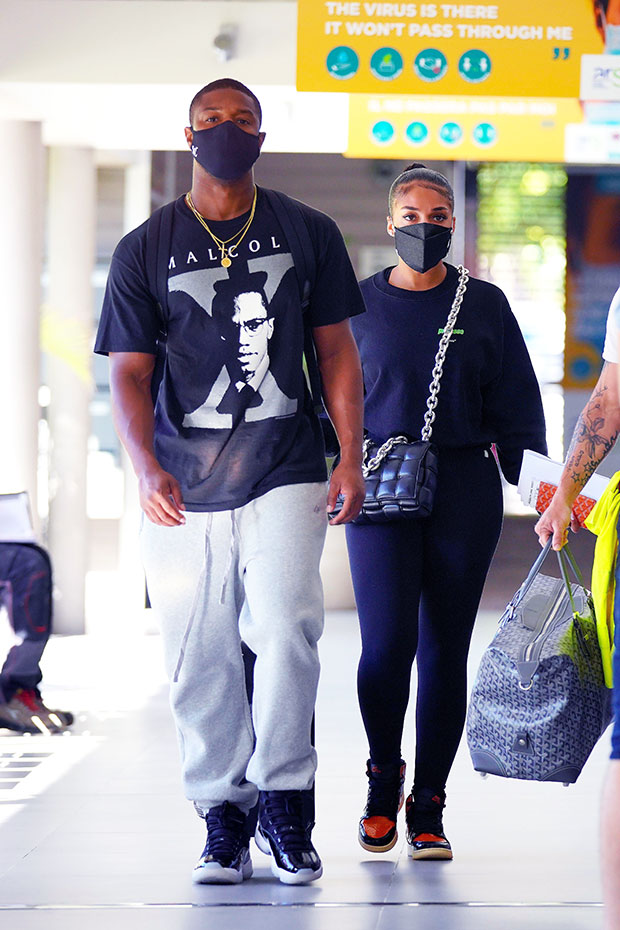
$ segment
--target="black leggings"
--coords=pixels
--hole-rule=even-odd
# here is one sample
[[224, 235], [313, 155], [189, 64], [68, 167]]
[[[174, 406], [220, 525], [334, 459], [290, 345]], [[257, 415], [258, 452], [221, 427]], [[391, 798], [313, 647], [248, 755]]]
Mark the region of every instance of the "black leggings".
[[346, 525], [347, 542], [362, 638], [362, 653], [358, 670], [359, 702], [373, 761], [383, 763], [399, 761], [405, 713], [409, 699], [412, 664], [417, 654], [418, 684], [416, 712], [416, 749], [414, 785], [443, 790], [463, 731], [467, 697], [466, 665], [470, 640], [486, 575], [501, 532], [503, 505], [500, 476], [491, 451], [479, 448], [440, 450], [438, 483], [433, 511], [429, 518], [369, 526]]

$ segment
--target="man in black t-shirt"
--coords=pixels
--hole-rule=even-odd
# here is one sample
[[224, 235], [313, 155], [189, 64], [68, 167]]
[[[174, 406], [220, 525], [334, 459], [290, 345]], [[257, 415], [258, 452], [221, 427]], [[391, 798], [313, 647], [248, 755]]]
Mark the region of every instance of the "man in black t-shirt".
[[[252, 168], [263, 142], [260, 105], [254, 94], [241, 83], [227, 78], [204, 87], [192, 101], [186, 139], [194, 158], [192, 190], [167, 208], [172, 218], [166, 294], [163, 301], [148, 272], [152, 229], [147, 222], [121, 239], [112, 261], [95, 351], [109, 355], [115, 424], [137, 474], [144, 520], [142, 546], [151, 603], [158, 613], [171, 688], [171, 703], [179, 736], [186, 794], [207, 824], [207, 843], [193, 875], [200, 883], [237, 883], [251, 875], [247, 814], [259, 800], [256, 844], [271, 857], [272, 872], [286, 884], [306, 883], [320, 877], [323, 868], [312, 843], [306, 796], [313, 784], [317, 757], [309, 738], [319, 672], [317, 642], [324, 624], [319, 566], [328, 513], [342, 492], [346, 503], [334, 523], [347, 522], [358, 514], [365, 493], [361, 471], [362, 393], [360, 364], [348, 319], [365, 309], [341, 235], [331, 218], [303, 204], [283, 198], [312, 244], [314, 268], [307, 305], [302, 308], [299, 253], [288, 240], [273, 204], [284, 196], [255, 188]], [[338, 436], [341, 456], [327, 487], [322, 433], [303, 368], [305, 334], [311, 329], [327, 409]], [[256, 654], [252, 709], [246, 696], [241, 640]], [[166, 353], [160, 385], [151, 384], [163, 328], [166, 336]]]

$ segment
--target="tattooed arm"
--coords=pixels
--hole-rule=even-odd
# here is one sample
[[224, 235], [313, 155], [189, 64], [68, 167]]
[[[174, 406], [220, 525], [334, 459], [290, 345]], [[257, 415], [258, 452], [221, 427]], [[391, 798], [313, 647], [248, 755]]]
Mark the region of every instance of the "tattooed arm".
[[578, 531], [579, 525], [572, 512], [572, 505], [589, 478], [614, 445], [620, 431], [620, 397], [618, 379], [619, 373], [617, 364], [605, 362], [598, 382], [577, 421], [558, 488], [549, 506], [536, 524], [535, 530], [543, 547], [551, 535], [553, 549], [558, 550], [566, 543], [569, 523], [574, 531]]

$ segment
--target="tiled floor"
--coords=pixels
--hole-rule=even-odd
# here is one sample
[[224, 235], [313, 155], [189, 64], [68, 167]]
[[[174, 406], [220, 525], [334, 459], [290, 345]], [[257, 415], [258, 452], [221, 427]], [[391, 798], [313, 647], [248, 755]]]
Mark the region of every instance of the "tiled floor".
[[[455, 850], [453, 863], [415, 863], [408, 859], [402, 839], [391, 853], [373, 857], [358, 846], [355, 827], [365, 798], [365, 743], [355, 699], [355, 669], [359, 644], [354, 613], [330, 613], [322, 646], [323, 671], [317, 715], [317, 743], [320, 757], [315, 841], [324, 861], [325, 877], [312, 886], [289, 888], [273, 880], [265, 857], [254, 849], [255, 878], [238, 887], [192, 886], [190, 871], [203, 846], [203, 826], [181, 794], [175, 739], [167, 705], [158, 636], [135, 635], [55, 638], [45, 656], [46, 703], [78, 712], [73, 734], [53, 738], [0, 736], [0, 928], [8, 930], [212, 930], [291, 930], [449, 930], [533, 928], [537, 930], [600, 930], [602, 923], [597, 857], [598, 804], [609, 739], [601, 740], [578, 783], [571, 788], [481, 778], [472, 771], [466, 748], [462, 746], [449, 784], [446, 825]], [[490, 636], [497, 614], [481, 613], [472, 652], [472, 667]], [[405, 746], [413, 746], [410, 721]]]

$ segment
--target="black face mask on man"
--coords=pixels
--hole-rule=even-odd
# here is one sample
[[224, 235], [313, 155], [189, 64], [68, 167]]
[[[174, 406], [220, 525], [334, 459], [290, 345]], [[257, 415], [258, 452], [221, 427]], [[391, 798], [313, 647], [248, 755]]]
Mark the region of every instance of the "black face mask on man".
[[260, 136], [246, 132], [231, 121], [227, 120], [210, 129], [194, 130], [191, 148], [192, 154], [198, 163], [212, 176], [221, 180], [233, 181], [238, 179], [250, 170], [260, 154]]
[[395, 241], [395, 248], [400, 258], [411, 268], [417, 272], [424, 273], [437, 265], [447, 254], [450, 247], [452, 234], [451, 228], [431, 223], [420, 223], [399, 227], [394, 227]]

